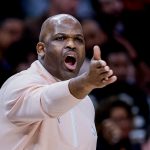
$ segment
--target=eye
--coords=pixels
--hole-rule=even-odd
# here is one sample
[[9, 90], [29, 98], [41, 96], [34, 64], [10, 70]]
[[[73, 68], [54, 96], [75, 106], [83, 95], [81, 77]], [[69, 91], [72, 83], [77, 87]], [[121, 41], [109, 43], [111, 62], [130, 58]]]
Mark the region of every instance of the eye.
[[75, 40], [81, 43], [83, 43], [83, 39], [82, 39], [78, 37], [76, 38], [75, 39]]
[[63, 36], [58, 36], [60, 37], [56, 37], [55, 40], [60, 41], [66, 40], [65, 39], [65, 37]]

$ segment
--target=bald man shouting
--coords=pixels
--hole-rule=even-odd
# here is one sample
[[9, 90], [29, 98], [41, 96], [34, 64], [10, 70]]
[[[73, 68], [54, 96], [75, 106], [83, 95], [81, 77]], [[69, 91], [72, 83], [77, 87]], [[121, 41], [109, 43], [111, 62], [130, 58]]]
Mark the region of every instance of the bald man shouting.
[[0, 145], [2, 150], [95, 150], [96, 148], [97, 135], [94, 122], [94, 115], [95, 113], [93, 105], [88, 95], [94, 88], [101, 88], [116, 81], [116, 77], [113, 72], [101, 58], [100, 50], [98, 46], [94, 46], [93, 51], [93, 57], [88, 71], [78, 77], [78, 73], [85, 57], [85, 43], [82, 28], [78, 20], [72, 16], [65, 14], [60, 14], [51, 17], [45, 20], [41, 28], [41, 31], [39, 37], [39, 41], [36, 46], [38, 58], [28, 69], [14, 75], [5, 82], [1, 88], [0, 93]]

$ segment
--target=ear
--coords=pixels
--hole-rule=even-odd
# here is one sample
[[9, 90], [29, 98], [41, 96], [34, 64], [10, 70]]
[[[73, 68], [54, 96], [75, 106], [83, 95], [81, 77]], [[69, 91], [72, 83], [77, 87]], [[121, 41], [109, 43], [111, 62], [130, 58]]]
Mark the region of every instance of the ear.
[[36, 48], [38, 55], [42, 57], [45, 55], [45, 44], [42, 42], [38, 42]]

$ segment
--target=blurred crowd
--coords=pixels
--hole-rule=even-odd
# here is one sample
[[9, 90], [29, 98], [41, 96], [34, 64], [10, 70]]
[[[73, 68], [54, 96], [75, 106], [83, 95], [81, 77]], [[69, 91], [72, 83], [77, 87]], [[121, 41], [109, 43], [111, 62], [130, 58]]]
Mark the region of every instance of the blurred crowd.
[[96, 110], [95, 122], [98, 134], [97, 150], [106, 150], [110, 149], [119, 150], [150, 150], [150, 62], [149, 58], [150, 42], [150, 25], [149, 21], [150, 13], [150, 0], [16, 0], [10, 1], [6, 0], [1, 2], [0, 9], [0, 86], [3, 84], [5, 80], [13, 74], [28, 68], [33, 61], [37, 59], [36, 48], [41, 25], [47, 17], [60, 13], [67, 13], [76, 17], [82, 24], [85, 37], [86, 51], [86, 58], [80, 72], [80, 74], [87, 70], [93, 54], [93, 45], [99, 45], [102, 53], [102, 59], [104, 59], [112, 69], [118, 78], [117, 82], [102, 89], [93, 90], [90, 95]]

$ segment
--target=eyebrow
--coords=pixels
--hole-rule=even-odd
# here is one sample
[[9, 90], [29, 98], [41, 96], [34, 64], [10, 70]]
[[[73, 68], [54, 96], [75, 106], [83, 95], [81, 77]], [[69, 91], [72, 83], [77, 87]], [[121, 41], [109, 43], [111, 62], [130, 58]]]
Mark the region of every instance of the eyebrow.
[[[56, 36], [60, 35], [65, 36], [69, 36], [67, 34], [63, 33], [58, 33], [53, 36]], [[85, 37], [81, 34], [75, 34], [74, 37], [79, 37], [83, 38]]]

